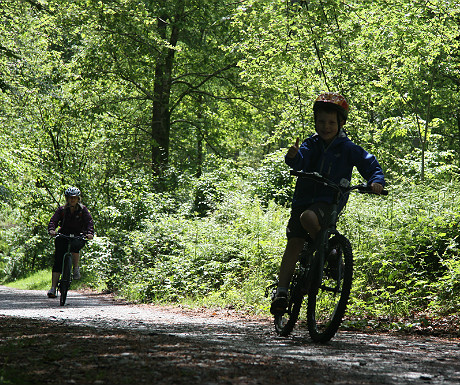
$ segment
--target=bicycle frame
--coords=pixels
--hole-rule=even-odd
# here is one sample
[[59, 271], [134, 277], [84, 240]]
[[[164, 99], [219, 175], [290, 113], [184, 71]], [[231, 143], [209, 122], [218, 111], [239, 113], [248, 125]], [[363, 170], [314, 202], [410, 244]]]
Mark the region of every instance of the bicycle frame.
[[[313, 270], [314, 272], [318, 272], [315, 278], [319, 282], [318, 287], [323, 279], [324, 267], [326, 256], [326, 251], [328, 248], [328, 242], [330, 235], [335, 234], [339, 234], [336, 228], [337, 223], [339, 215], [338, 211], [340, 198], [342, 194], [340, 190], [337, 189], [335, 192], [334, 200], [332, 204], [331, 212], [327, 226], [321, 229], [317, 236], [317, 241], [315, 245], [316, 253], [314, 253], [315, 258], [312, 262]], [[334, 290], [336, 292], [339, 290], [337, 286]]]

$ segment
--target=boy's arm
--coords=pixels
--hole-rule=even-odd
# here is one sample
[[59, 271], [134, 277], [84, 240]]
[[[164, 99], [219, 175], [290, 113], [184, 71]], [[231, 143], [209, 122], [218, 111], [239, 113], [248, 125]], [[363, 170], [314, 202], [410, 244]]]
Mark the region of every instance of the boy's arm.
[[370, 154], [362, 148], [357, 145], [354, 153], [356, 157], [355, 162], [357, 168], [362, 177], [366, 179], [369, 185], [376, 184], [380, 184], [382, 187], [385, 186], [385, 180], [382, 168], [374, 155]]
[[299, 147], [300, 140], [297, 137], [296, 143], [290, 147], [285, 157], [285, 163], [293, 169], [297, 171], [303, 170], [305, 166], [308, 162], [308, 158], [310, 147], [309, 149], [307, 141], [303, 142]]

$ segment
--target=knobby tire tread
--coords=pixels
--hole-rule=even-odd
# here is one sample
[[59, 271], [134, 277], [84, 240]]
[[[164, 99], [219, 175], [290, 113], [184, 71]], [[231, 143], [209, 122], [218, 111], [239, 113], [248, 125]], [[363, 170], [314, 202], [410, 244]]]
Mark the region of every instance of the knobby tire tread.
[[72, 262], [72, 258], [70, 253], [67, 253], [63, 258], [63, 270], [61, 278], [60, 291], [60, 305], [64, 307], [66, 300], [68, 291], [70, 287], [71, 277]]
[[336, 308], [334, 315], [327, 327], [323, 330], [319, 331], [316, 319], [316, 311], [317, 293], [319, 289], [311, 289], [308, 297], [307, 318], [307, 324], [310, 336], [314, 342], [327, 342], [334, 336], [339, 328], [346, 310], [351, 289], [353, 272], [353, 258], [351, 245], [348, 239], [342, 235], [337, 234], [330, 238], [333, 243], [338, 245], [342, 248], [343, 258], [345, 265], [342, 289]]

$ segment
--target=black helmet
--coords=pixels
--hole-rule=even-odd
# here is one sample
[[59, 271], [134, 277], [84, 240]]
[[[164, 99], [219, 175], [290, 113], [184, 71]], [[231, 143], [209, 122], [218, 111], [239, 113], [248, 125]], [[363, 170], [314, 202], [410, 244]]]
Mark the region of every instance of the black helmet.
[[79, 197], [81, 195], [81, 191], [76, 187], [71, 187], [66, 190], [65, 191], [64, 195], [66, 196], [64, 197], [70, 197], [75, 196]]

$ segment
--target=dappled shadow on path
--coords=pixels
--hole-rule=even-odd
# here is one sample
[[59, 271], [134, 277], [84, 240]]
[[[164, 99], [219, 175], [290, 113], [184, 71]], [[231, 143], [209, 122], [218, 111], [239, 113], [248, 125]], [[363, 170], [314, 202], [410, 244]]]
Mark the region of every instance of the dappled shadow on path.
[[[65, 347], [61, 354], [70, 354], [68, 350], [77, 352], [70, 357], [94, 375], [95, 368], [109, 377], [104, 368], [111, 368], [128, 382], [130, 366], [139, 371], [139, 379], [144, 379], [147, 383], [258, 384], [286, 383], [395, 384], [418, 384], [423, 383], [451, 385], [460, 383], [460, 340], [442, 340], [431, 337], [399, 337], [386, 334], [368, 334], [342, 331], [328, 344], [313, 344], [303, 326], [298, 324], [291, 337], [281, 338], [276, 335], [271, 321], [207, 311], [196, 312], [185, 309], [144, 305], [136, 306], [111, 300], [106, 296], [87, 296], [71, 292], [68, 305], [60, 308], [58, 300], [49, 300], [44, 292], [21, 291], [0, 287], [0, 319], [3, 331], [5, 325], [25, 325], [32, 322], [34, 327], [24, 334], [37, 333], [54, 341], [54, 330], [58, 335], [55, 343]], [[164, 373], [180, 367], [179, 378]], [[126, 370], [126, 378], [118, 371]], [[87, 361], [87, 353], [94, 361]], [[222, 380], [211, 381], [213, 376]], [[137, 381], [138, 375], [131, 373]], [[4, 336], [11, 337], [8, 331]]]
[[123, 329], [100, 329], [88, 327], [63, 325], [40, 320], [33, 320], [22, 318], [0, 317], [1, 332], [0, 361], [4, 363], [3, 374], [5, 380], [14, 379], [15, 383], [37, 383], [58, 384], [67, 383], [90, 384], [129, 384], [133, 383], [164, 384], [268, 384], [338, 383], [343, 384], [391, 384], [378, 375], [369, 375], [360, 379], [353, 374], [338, 368], [329, 367], [321, 362], [293, 360], [279, 356], [275, 353], [259, 352], [244, 345], [218, 344], [214, 341], [154, 332], [148, 333], [138, 333]]

